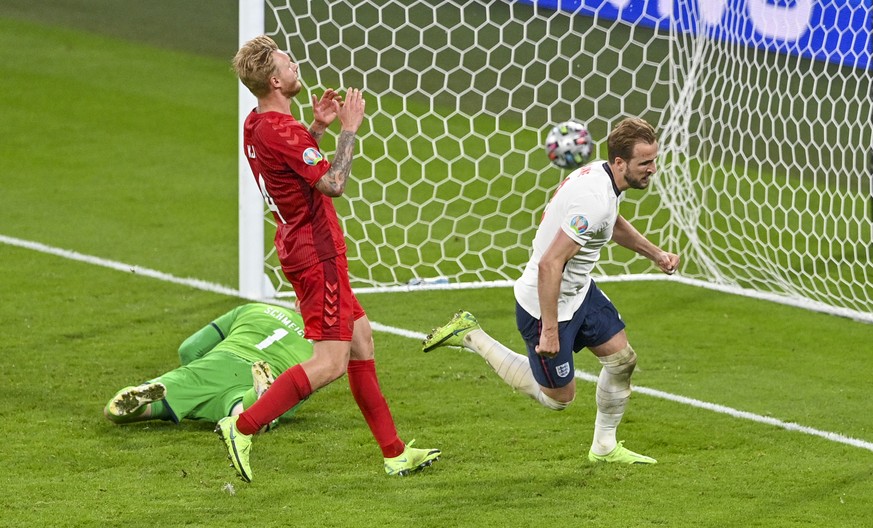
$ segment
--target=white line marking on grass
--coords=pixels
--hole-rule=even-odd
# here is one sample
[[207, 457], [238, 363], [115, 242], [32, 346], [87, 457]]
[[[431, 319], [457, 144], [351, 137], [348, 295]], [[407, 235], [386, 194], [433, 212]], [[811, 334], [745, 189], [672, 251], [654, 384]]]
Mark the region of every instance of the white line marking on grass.
[[[731, 408], [726, 406], [711, 403], [640, 386], [633, 385], [633, 391], [637, 393], [715, 412], [728, 415], [735, 418], [743, 419], [823, 438], [827, 440], [873, 451], [873, 443], [849, 437], [836, 433], [819, 430], [809, 427]], [[426, 339], [426, 334], [383, 325], [370, 322], [374, 330], [397, 335], [420, 341]], [[576, 369], [575, 378], [588, 382], [597, 383], [598, 376]], [[476, 353], [465, 348], [469, 353]]]
[[[72, 260], [148, 277], [201, 290], [249, 300], [261, 300], [241, 296], [238, 290], [206, 281], [190, 278], [181, 278], [161, 272], [142, 267], [104, 259], [31, 241], [0, 235], [0, 243], [32, 250], [53, 255]], [[739, 418], [823, 438], [827, 440], [873, 451], [873, 443], [780, 420], [694, 399], [640, 386], [633, 385], [634, 392]], [[372, 330], [421, 341], [427, 336], [423, 333], [389, 326], [371, 321]], [[597, 376], [576, 369], [575, 377], [584, 381], [596, 383]], [[274, 304], [293, 308], [295, 303], [272, 299], [267, 301]]]
[[190, 278], [179, 278], [165, 273], [134, 265], [104, 259], [68, 250], [57, 248], [36, 242], [0, 235], [0, 242], [10, 245], [53, 255], [72, 260], [148, 277], [171, 283], [188, 286], [193, 288], [226, 295], [240, 297], [238, 290], [202, 280]]
[[[769, 425], [792, 431], [800, 432], [819, 437], [835, 442], [841, 443], [868, 450], [873, 452], [873, 443], [849, 437], [831, 432], [823, 431], [789, 422], [785, 422], [777, 419], [735, 409], [718, 404], [714, 404], [649, 388], [633, 385], [634, 392], [683, 404], [738, 418]], [[576, 369], [575, 374], [576, 378], [595, 383], [597, 382], [597, 376]]]

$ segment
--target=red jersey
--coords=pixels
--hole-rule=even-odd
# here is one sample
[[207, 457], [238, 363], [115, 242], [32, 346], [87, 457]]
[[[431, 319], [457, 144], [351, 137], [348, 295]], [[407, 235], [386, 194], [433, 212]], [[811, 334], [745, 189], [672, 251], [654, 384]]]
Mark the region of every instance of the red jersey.
[[294, 272], [311, 266], [319, 262], [346, 252], [344, 237], [331, 198], [313, 187], [332, 165], [321, 153], [315, 140], [306, 128], [291, 115], [274, 112], [258, 113], [254, 109], [246, 118], [244, 126], [244, 150], [261, 192], [277, 223], [277, 232], [274, 240], [280, 262], [285, 271]]

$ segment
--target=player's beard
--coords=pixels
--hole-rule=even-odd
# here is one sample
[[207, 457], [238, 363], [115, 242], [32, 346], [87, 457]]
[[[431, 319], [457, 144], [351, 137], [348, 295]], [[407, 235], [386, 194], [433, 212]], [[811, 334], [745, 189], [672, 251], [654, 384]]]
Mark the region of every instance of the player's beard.
[[298, 79], [292, 85], [287, 87], [283, 87], [282, 92], [286, 98], [290, 99], [297, 95], [302, 89], [302, 85]]
[[637, 189], [646, 189], [651, 182], [652, 174], [646, 173], [639, 177], [633, 176], [629, 173], [625, 178], [630, 188]]

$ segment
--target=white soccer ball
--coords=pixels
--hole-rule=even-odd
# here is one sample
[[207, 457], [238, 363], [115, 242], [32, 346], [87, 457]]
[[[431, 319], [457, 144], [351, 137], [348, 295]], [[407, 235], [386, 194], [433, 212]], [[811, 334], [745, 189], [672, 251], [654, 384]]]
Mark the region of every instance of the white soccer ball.
[[552, 164], [563, 169], [575, 169], [587, 163], [593, 151], [593, 142], [586, 125], [578, 121], [566, 121], [558, 124], [551, 129], [546, 138], [545, 146], [547, 154]]

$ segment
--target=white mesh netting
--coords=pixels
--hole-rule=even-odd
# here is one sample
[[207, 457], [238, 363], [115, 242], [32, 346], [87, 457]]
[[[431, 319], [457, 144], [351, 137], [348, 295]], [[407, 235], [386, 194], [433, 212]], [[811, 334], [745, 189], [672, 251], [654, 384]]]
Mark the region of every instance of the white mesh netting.
[[[575, 118], [588, 123], [600, 155], [605, 155], [604, 139], [614, 122], [632, 114], [646, 118], [660, 130], [662, 150], [659, 174], [649, 192], [630, 191], [621, 213], [659, 245], [681, 254], [683, 279], [873, 321], [870, 156], [872, 142], [870, 65], [811, 59], [816, 50], [765, 50], [738, 24], [707, 22], [748, 18], [753, 0], [684, 2], [657, 2], [639, 17], [648, 24], [614, 20], [616, 8], [634, 2], [594, 2], [612, 11], [566, 13], [517, 1], [443, 2], [397, 0], [301, 2], [267, 2], [266, 31], [299, 62], [304, 85], [317, 95], [327, 88], [361, 87], [366, 93], [368, 113], [345, 197], [334, 201], [347, 235], [351, 275], [356, 286], [399, 286], [418, 278], [446, 277], [454, 284], [504, 283], [516, 279], [528, 257], [530, 241], [546, 200], [565, 174], [550, 165], [541, 143], [551, 124]], [[605, 252], [597, 274], [642, 278], [656, 272], [649, 262], [613, 244]], [[267, 260], [268, 273], [279, 295], [290, 291], [271, 252]], [[845, 25], [853, 38], [871, 40], [866, 23]], [[309, 122], [308, 93], [300, 94], [294, 114]], [[329, 154], [334, 146], [328, 133], [321, 146]]]

